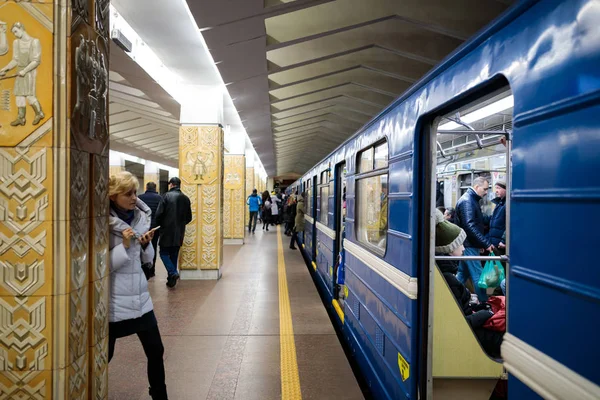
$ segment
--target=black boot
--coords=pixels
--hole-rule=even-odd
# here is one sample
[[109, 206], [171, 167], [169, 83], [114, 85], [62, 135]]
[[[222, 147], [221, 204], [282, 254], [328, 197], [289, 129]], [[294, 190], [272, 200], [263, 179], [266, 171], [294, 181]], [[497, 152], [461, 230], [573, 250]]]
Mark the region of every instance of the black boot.
[[149, 394], [153, 400], [168, 400], [167, 392], [166, 390], [166, 386], [163, 385], [163, 387], [159, 389], [157, 388], [149, 388]]

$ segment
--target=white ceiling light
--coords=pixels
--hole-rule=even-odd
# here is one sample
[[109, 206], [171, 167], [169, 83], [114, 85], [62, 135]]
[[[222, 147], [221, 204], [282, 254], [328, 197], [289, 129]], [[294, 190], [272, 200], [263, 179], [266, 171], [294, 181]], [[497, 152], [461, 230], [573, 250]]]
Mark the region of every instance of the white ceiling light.
[[[469, 124], [499, 113], [514, 107], [514, 99], [513, 94], [500, 100], [465, 115], [461, 116], [461, 121]], [[437, 130], [444, 130], [442, 131], [453, 130], [464, 126], [452, 121], [439, 126]]]

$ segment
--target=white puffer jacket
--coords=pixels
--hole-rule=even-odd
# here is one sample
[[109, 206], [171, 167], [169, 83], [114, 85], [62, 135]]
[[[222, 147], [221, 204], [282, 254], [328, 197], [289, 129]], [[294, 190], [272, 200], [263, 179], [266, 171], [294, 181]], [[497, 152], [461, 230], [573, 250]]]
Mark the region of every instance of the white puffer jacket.
[[124, 248], [122, 232], [128, 228], [132, 228], [137, 235], [141, 236], [149, 230], [151, 219], [151, 209], [138, 198], [134, 214], [134, 218], [130, 226], [118, 217], [112, 208], [109, 219], [110, 233], [110, 269], [111, 275], [110, 280], [109, 323], [138, 318], [154, 309], [149, 293], [147, 281], [141, 267], [142, 263], [153, 262], [154, 250], [150, 242], [144, 251], [136, 238], [132, 238], [128, 249]]

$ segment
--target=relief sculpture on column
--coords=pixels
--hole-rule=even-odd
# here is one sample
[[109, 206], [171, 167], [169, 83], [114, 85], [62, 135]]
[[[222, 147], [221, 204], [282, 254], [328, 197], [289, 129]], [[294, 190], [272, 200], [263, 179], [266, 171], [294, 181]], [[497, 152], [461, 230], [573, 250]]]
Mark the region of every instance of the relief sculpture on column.
[[108, 150], [108, 76], [106, 42], [103, 38], [92, 31], [86, 26], [71, 39], [73, 63], [72, 74], [73, 85], [72, 94], [73, 101], [71, 117], [71, 132], [78, 148], [95, 154], [105, 154]]
[[[5, 80], [14, 80], [14, 85], [13, 94], [15, 98], [17, 109], [17, 117], [9, 124], [14, 127], [26, 125], [26, 107], [28, 103], [34, 111], [35, 115], [32, 121], [32, 125], [38, 125], [45, 117], [44, 113], [36, 95], [36, 87], [37, 69], [41, 62], [42, 49], [41, 44], [39, 39], [31, 37], [27, 32], [23, 23], [19, 22], [15, 22], [10, 30], [16, 38], [13, 43], [13, 52], [12, 59], [4, 67], [0, 69], [0, 79]], [[14, 74], [6, 75], [14, 70]]]

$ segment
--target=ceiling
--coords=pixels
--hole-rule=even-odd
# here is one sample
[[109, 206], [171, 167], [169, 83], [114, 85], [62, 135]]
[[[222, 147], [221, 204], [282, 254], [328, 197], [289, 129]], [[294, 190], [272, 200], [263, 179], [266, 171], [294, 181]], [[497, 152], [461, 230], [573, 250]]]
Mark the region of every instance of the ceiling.
[[[188, 5], [231, 96], [250, 139], [270, 176], [303, 173], [355, 132], [457, 47], [509, 7], [512, 0], [231, 0], [225, 1], [203, 0], [187, 0]], [[167, 40], [163, 29], [155, 29], [156, 34]], [[181, 37], [177, 48], [185, 47], [186, 37]]]
[[110, 146], [112, 150], [121, 151], [141, 158], [150, 160], [173, 167], [178, 167], [178, 154], [179, 120], [180, 105], [135, 62], [111, 41], [110, 53], [109, 120]]

